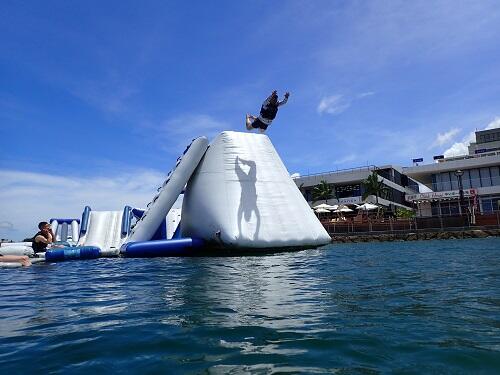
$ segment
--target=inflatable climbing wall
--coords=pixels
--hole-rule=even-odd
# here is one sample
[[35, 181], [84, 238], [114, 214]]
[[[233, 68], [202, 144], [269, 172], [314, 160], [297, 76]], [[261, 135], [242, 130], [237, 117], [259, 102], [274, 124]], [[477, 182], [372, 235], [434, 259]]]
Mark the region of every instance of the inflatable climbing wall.
[[292, 247], [305, 247], [322, 245], [330, 242], [330, 237], [316, 217], [293, 181], [267, 135], [226, 131], [220, 134], [212, 143], [188, 183], [183, 203], [181, 227], [183, 236], [198, 238], [229, 248], [253, 248], [258, 249]]

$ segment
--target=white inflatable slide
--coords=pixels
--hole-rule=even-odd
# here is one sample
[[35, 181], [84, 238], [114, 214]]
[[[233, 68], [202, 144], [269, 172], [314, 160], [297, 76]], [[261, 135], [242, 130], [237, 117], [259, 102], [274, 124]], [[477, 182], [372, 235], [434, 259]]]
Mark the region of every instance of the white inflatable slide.
[[121, 225], [123, 213], [122, 211], [91, 211], [88, 223], [88, 228], [85, 234], [81, 236], [78, 242], [78, 246], [95, 246], [101, 249], [101, 253], [104, 255], [113, 255], [118, 254], [121, 245], [125, 239], [122, 235], [121, 230]]
[[183, 203], [181, 226], [183, 236], [198, 238], [229, 248], [246, 248], [250, 249], [302, 247], [309, 247], [327, 244], [332, 240], [316, 217], [293, 181], [267, 135], [226, 131], [220, 134], [212, 143], [187, 185]]
[[[158, 193], [148, 205], [147, 210], [132, 230], [127, 242], [148, 241], [151, 239], [161, 223], [165, 218], [183, 190], [187, 182], [198, 165], [206, 151], [208, 146], [208, 139], [205, 137], [200, 137], [193, 140], [192, 142], [184, 152], [177, 160], [176, 165], [160, 189]], [[171, 216], [168, 221], [175, 221]]]

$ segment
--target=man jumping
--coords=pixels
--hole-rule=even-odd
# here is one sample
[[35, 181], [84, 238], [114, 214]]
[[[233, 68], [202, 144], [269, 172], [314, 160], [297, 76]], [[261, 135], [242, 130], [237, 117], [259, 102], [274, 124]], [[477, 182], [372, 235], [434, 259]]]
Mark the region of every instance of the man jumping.
[[286, 104], [289, 96], [289, 92], [286, 92], [282, 101], [278, 101], [278, 95], [275, 89], [268, 98], [263, 103], [258, 117], [252, 115], [246, 114], [246, 128], [250, 131], [254, 129], [259, 129], [261, 133], [264, 133], [276, 116], [279, 107]]

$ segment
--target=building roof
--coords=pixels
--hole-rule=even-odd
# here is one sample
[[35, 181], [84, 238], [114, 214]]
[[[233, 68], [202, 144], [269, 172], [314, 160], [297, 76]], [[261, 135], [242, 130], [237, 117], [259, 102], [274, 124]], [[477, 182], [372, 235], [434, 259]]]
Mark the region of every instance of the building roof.
[[454, 171], [461, 169], [481, 168], [482, 167], [496, 166], [500, 165], [500, 151], [490, 153], [474, 155], [465, 155], [460, 158], [455, 158], [445, 159], [441, 162], [430, 164], [421, 165], [403, 168], [403, 172], [410, 177], [425, 184], [430, 182], [432, 174], [443, 172]]

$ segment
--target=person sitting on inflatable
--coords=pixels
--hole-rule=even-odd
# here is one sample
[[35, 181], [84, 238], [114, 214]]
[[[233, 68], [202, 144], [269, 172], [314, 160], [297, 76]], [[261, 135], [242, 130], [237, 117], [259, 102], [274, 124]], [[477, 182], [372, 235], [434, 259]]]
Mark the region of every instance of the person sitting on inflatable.
[[289, 92], [286, 92], [282, 101], [278, 101], [278, 95], [275, 89], [268, 98], [263, 103], [258, 117], [248, 114], [246, 116], [246, 126], [248, 130], [259, 129], [261, 133], [264, 133], [276, 116], [279, 107], [286, 104], [289, 96]]
[[[55, 236], [53, 232], [49, 223], [45, 222], [41, 222], [37, 225], [40, 230], [34, 237], [32, 244], [33, 251], [36, 253], [41, 252], [45, 252], [49, 244], [52, 244], [55, 240]], [[55, 245], [54, 247], [60, 247]]]

